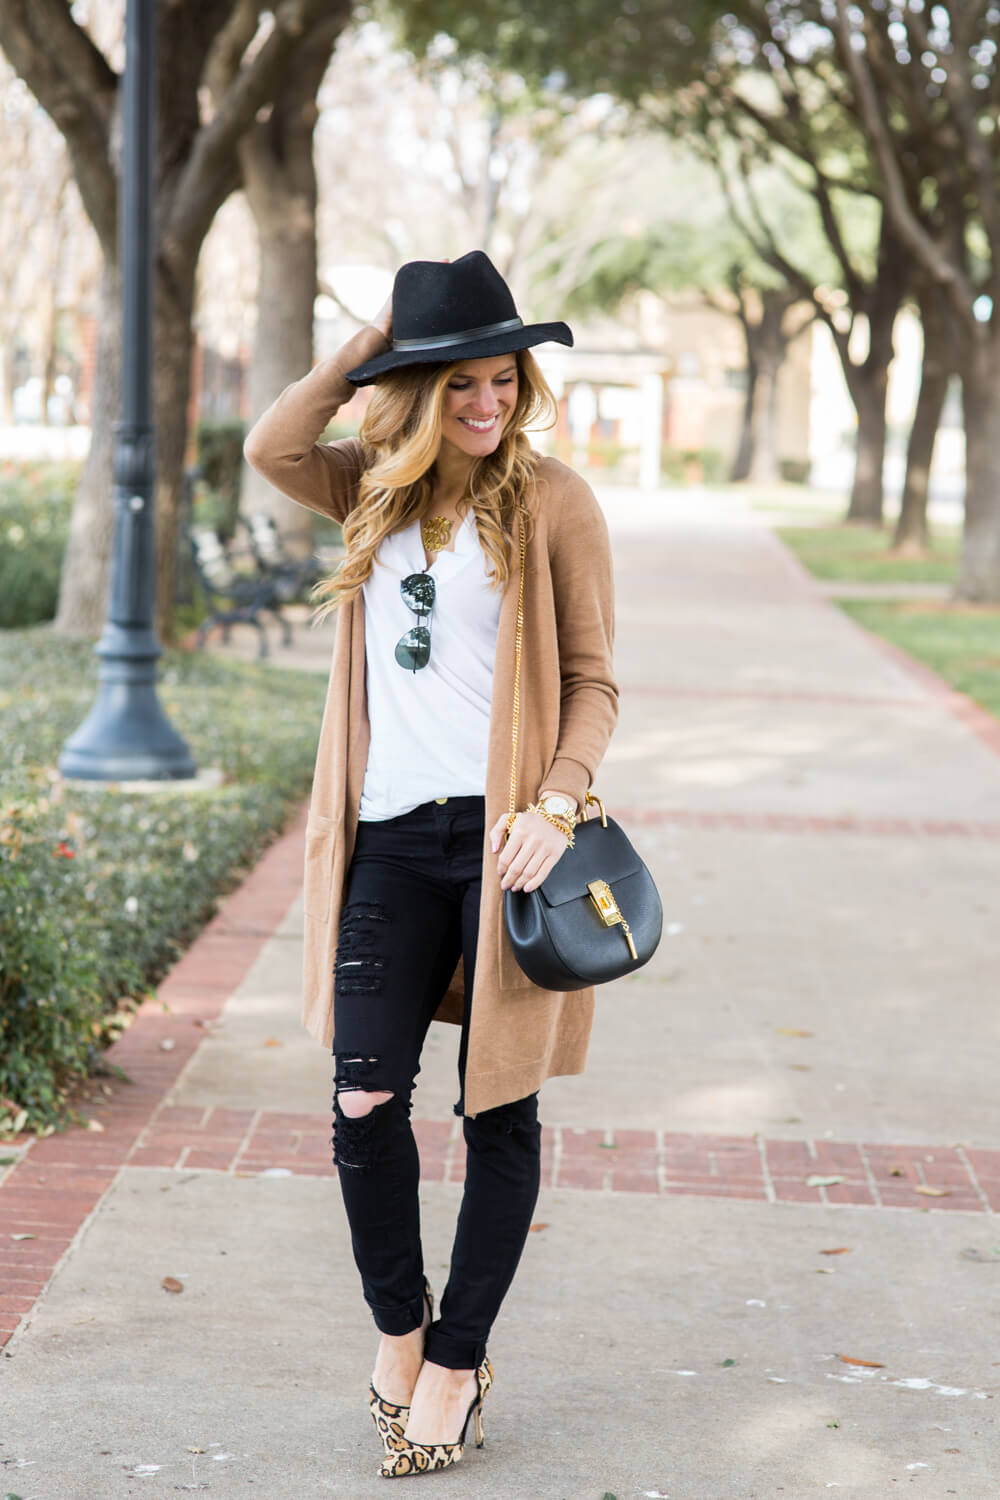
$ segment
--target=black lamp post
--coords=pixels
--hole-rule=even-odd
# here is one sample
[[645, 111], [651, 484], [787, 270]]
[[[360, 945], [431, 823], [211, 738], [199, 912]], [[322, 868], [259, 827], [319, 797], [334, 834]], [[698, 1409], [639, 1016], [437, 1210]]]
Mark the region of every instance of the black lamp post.
[[190, 779], [197, 773], [189, 748], [167, 721], [156, 691], [156, 663], [162, 651], [155, 633], [154, 430], [152, 416], [152, 233], [156, 77], [155, 60], [156, 0], [128, 0], [126, 19], [126, 63], [124, 76], [123, 165], [119, 198], [119, 236], [122, 277], [122, 417], [116, 428], [114, 456], [114, 530], [107, 617], [96, 651], [101, 660], [96, 700], [88, 716], [66, 743], [58, 764], [64, 776], [95, 780]]

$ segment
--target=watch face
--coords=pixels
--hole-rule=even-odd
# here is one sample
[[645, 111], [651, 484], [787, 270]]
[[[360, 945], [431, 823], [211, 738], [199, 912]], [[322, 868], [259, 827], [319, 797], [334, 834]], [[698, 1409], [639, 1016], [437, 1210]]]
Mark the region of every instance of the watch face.
[[572, 805], [568, 799], [557, 796], [550, 796], [545, 798], [542, 804], [546, 811], [555, 816], [565, 816], [571, 811]]

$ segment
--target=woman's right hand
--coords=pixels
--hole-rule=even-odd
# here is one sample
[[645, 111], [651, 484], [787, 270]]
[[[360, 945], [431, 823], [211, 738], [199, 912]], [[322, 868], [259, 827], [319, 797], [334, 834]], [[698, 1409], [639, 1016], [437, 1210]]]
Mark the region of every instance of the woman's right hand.
[[375, 328], [391, 343], [392, 337], [392, 295], [391, 293], [379, 311], [371, 321], [371, 326]]

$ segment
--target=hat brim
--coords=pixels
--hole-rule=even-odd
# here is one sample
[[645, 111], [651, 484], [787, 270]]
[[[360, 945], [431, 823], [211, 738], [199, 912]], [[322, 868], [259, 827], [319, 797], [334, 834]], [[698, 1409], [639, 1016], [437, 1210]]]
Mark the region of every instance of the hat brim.
[[380, 375], [396, 369], [417, 365], [445, 365], [468, 359], [491, 357], [532, 347], [545, 342], [557, 342], [571, 347], [573, 343], [573, 335], [564, 321], [527, 326], [505, 333], [454, 344], [444, 349], [419, 349], [391, 350], [346, 373], [345, 379], [357, 386], [373, 383]]

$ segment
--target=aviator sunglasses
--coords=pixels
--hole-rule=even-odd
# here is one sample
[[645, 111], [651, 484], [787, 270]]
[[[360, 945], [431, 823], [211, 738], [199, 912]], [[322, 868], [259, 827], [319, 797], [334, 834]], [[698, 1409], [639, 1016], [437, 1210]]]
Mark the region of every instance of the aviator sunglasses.
[[[424, 571], [408, 575], [400, 581], [400, 594], [404, 603], [418, 618], [418, 624], [405, 633], [395, 645], [395, 659], [402, 668], [415, 672], [426, 666], [430, 660], [431, 638], [429, 625], [430, 613], [435, 603], [436, 589], [434, 579]], [[425, 616], [429, 624], [423, 623]]]

